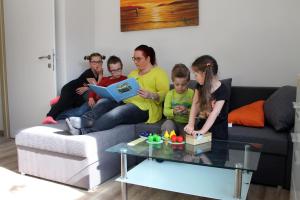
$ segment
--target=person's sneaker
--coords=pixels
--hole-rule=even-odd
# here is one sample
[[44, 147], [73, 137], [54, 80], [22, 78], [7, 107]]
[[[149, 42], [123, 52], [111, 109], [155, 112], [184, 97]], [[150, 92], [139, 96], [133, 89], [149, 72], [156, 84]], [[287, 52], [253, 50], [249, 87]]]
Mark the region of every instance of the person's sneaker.
[[44, 118], [42, 122], [42, 124], [57, 124], [57, 121], [52, 118], [54, 117], [48, 116]]
[[81, 117], [70, 117], [69, 120], [70, 124], [75, 128], [78, 129], [82, 128], [81, 121]]
[[66, 118], [65, 120], [66, 122], [67, 128], [68, 126], [69, 132], [73, 135], [80, 135], [81, 133], [79, 129], [73, 127], [69, 119], [70, 118]]

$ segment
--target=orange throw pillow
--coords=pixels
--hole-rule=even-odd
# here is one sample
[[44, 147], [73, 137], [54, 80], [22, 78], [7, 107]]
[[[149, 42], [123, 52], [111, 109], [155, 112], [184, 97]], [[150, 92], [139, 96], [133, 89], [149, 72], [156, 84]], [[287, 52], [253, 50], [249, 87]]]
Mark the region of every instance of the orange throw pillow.
[[264, 127], [264, 112], [263, 108], [264, 104], [264, 100], [260, 100], [244, 106], [243, 106], [230, 112], [228, 118], [228, 122], [234, 124], [247, 126], [254, 127]]

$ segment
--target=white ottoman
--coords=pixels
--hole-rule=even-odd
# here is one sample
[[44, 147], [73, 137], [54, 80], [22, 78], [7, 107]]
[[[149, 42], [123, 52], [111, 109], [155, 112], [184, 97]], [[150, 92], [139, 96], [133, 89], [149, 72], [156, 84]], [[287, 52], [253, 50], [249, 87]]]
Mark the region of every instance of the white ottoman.
[[[122, 142], [128, 142], [135, 139], [135, 125], [121, 125], [109, 130], [91, 133], [87, 135], [71, 136], [66, 130], [65, 122], [60, 122], [59, 124], [51, 125], [45, 125], [37, 126], [25, 129], [19, 132], [16, 137], [16, 141], [18, 157], [19, 172], [75, 186], [82, 188], [91, 189], [119, 173], [120, 173], [120, 155], [106, 152], [104, 151], [109, 147]], [[133, 160], [130, 160], [132, 165]]]

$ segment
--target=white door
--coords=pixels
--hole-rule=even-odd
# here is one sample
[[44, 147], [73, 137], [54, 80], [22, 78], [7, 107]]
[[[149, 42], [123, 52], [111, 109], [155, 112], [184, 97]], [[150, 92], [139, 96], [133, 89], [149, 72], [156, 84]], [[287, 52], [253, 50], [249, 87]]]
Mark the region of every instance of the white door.
[[9, 114], [10, 126], [10, 136], [14, 137], [19, 130], [31, 126], [40, 124], [43, 118], [49, 110], [49, 100], [54, 97], [56, 93], [55, 66], [55, 61], [54, 57], [55, 49], [55, 31], [54, 0], [4, 0], [5, 43], [6, 49], [6, 60], [8, 87]]

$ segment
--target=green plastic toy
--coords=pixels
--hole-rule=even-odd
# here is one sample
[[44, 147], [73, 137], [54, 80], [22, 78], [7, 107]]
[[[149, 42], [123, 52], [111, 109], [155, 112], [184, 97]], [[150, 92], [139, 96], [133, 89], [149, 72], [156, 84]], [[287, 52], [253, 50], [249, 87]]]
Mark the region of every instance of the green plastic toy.
[[154, 137], [151, 133], [148, 137], [148, 141], [151, 142], [155, 141], [154, 140]]
[[148, 137], [148, 142], [160, 142], [161, 140], [161, 136], [160, 136], [157, 134], [150, 134]]
[[156, 142], [160, 142], [161, 141], [161, 137], [158, 135], [153, 136], [155, 137], [154, 140]]

